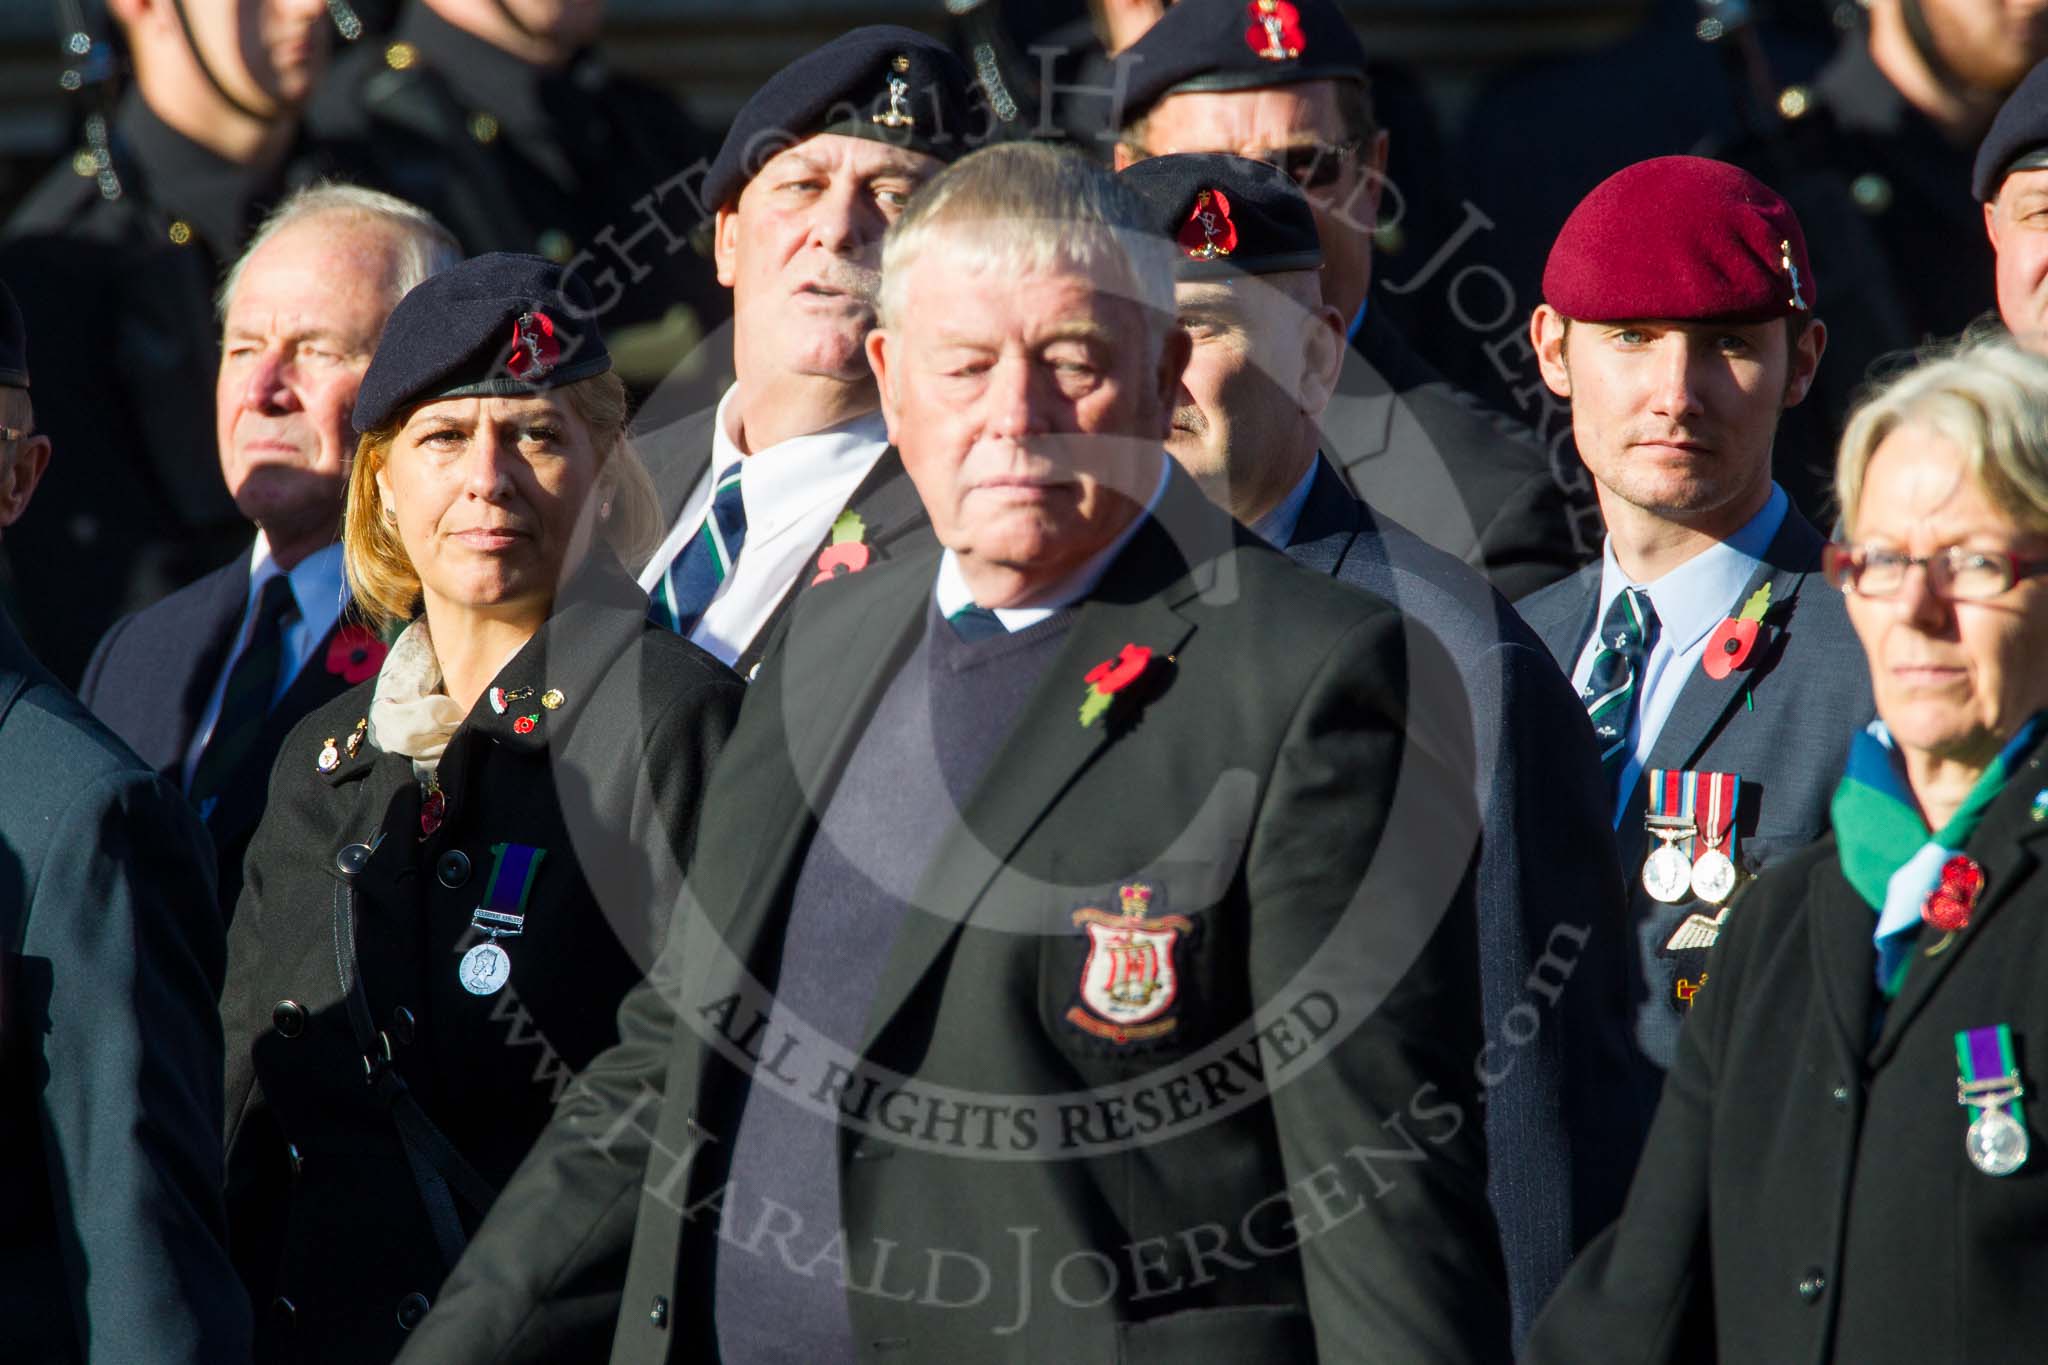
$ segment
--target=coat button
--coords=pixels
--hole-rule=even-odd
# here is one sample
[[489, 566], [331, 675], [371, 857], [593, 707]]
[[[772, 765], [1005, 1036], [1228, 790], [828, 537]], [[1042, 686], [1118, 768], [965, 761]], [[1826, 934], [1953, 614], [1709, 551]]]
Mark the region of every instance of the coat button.
[[416, 1020], [412, 1012], [408, 1008], [400, 1006], [393, 1011], [389, 1033], [402, 1044], [410, 1044], [414, 1041]]
[[428, 1311], [430, 1305], [428, 1299], [422, 1294], [416, 1292], [407, 1295], [399, 1301], [396, 1310], [396, 1316], [398, 1323], [402, 1329], [409, 1332], [417, 1327]]
[[1831, 1093], [1832, 1102], [1839, 1107], [1846, 1107], [1850, 1100], [1850, 1092], [1846, 1086], [1836, 1086]]
[[667, 1323], [669, 1306], [667, 1298], [661, 1295], [655, 1295], [649, 1311], [649, 1320], [656, 1329], [665, 1329]]
[[273, 1024], [279, 1034], [286, 1038], [298, 1038], [303, 1032], [307, 1013], [302, 1005], [292, 999], [282, 999], [276, 1003], [273, 1009]]
[[353, 876], [360, 872], [369, 860], [372, 851], [367, 844], [352, 843], [343, 847], [336, 856], [336, 865], [344, 875]]
[[468, 881], [471, 870], [471, 861], [465, 853], [459, 850], [451, 849], [441, 855], [437, 862], [437, 876], [443, 886], [451, 889], [460, 888]]
[[271, 1316], [274, 1323], [279, 1330], [288, 1332], [296, 1326], [296, 1307], [287, 1297], [280, 1296], [273, 1299], [271, 1306]]
[[1798, 1292], [1802, 1300], [1810, 1304], [1818, 1301], [1824, 1292], [1827, 1282], [1825, 1276], [1818, 1267], [1809, 1269], [1798, 1285]]

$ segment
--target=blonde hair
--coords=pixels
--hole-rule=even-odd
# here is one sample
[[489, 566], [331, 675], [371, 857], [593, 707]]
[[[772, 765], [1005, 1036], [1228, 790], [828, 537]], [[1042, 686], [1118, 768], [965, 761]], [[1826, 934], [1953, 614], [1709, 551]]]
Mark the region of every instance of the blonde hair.
[[1841, 438], [1834, 489], [1846, 533], [1853, 537], [1858, 504], [1870, 461], [1879, 445], [1896, 430], [1909, 425], [1941, 436], [1963, 453], [1966, 475], [1983, 489], [1988, 499], [2017, 525], [2033, 531], [2048, 531], [2048, 360], [2020, 348], [2008, 336], [1979, 333], [1918, 352], [1908, 368], [1873, 385], [1859, 401]]
[[986, 147], [955, 162], [922, 187], [885, 237], [877, 308], [880, 325], [891, 329], [902, 319], [904, 279], [935, 234], [962, 240], [980, 253], [990, 274], [1016, 276], [1070, 268], [1125, 287], [1128, 296], [1143, 306], [1153, 358], [1175, 320], [1175, 244], [1154, 229], [1144, 202], [1111, 174], [1074, 152], [1021, 141]]
[[[345, 572], [358, 610], [379, 630], [414, 619], [422, 608], [422, 584], [394, 525], [386, 521], [376, 479], [411, 409], [360, 438], [349, 480], [342, 536]], [[590, 496], [610, 503], [609, 515], [601, 517], [599, 535], [626, 565], [637, 565], [651, 553], [663, 529], [658, 494], [627, 428], [628, 400], [623, 383], [615, 373], [608, 372], [566, 385], [560, 392], [570, 409], [587, 424], [601, 467]]]

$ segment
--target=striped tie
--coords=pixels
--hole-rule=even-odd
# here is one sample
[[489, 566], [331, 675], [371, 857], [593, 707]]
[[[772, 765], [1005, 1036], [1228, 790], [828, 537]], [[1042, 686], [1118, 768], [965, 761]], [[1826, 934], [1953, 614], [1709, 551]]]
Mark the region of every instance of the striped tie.
[[649, 620], [687, 637], [692, 633], [742, 551], [747, 527], [741, 492], [741, 466], [735, 465], [715, 486], [709, 510], [697, 535], [684, 546], [650, 594]]
[[1007, 629], [993, 610], [972, 603], [952, 613], [946, 619], [962, 642], [971, 643], [1007, 634]]
[[269, 578], [258, 595], [248, 640], [228, 674], [214, 727], [192, 775], [188, 796], [202, 808], [202, 818], [211, 815], [215, 800], [254, 752], [276, 692], [283, 655], [282, 629], [286, 619], [298, 614], [289, 579], [281, 573]]
[[1613, 601], [1602, 623], [1598, 644], [1582, 695], [1596, 734], [1604, 774], [1611, 789], [1615, 788], [1632, 752], [1630, 740], [1634, 727], [1637, 682], [1659, 623], [1649, 596], [1641, 589], [1629, 587]]

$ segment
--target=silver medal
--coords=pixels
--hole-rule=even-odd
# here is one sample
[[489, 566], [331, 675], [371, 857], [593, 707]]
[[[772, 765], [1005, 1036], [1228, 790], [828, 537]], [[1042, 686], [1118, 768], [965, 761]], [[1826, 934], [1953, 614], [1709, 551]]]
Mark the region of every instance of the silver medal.
[[1983, 1108], [1967, 1130], [1966, 1150], [1972, 1164], [1985, 1174], [1996, 1177], [2009, 1175], [2019, 1170], [2028, 1159], [2030, 1143], [2025, 1127], [2001, 1107]]
[[1667, 840], [1649, 855], [1642, 869], [1642, 883], [1649, 895], [1664, 903], [1677, 903], [1685, 898], [1692, 885], [1692, 865], [1680, 848]]
[[1725, 900], [1734, 890], [1737, 879], [1737, 870], [1732, 860], [1718, 849], [1710, 848], [1701, 854], [1691, 869], [1690, 884], [1693, 893], [1702, 900], [1717, 904]]
[[493, 994], [507, 983], [510, 973], [509, 954], [493, 940], [474, 945], [466, 952], [461, 960], [458, 976], [461, 985], [469, 993], [480, 996]]

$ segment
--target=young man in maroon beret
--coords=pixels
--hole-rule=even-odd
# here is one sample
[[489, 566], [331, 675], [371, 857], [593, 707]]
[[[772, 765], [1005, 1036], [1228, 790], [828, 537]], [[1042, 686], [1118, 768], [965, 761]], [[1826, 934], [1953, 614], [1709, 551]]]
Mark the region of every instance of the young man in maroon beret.
[[1820, 836], [1849, 739], [1874, 714], [1865, 666], [1839, 598], [1819, 573], [1824, 540], [1772, 479], [1772, 449], [1780, 414], [1806, 397], [1827, 342], [1814, 273], [1796, 215], [1776, 192], [1732, 165], [1694, 157], [1664, 157], [1629, 166], [1594, 189], [1567, 220], [1549, 256], [1530, 336], [1548, 387], [1570, 402], [1576, 445], [1593, 478], [1607, 531], [1600, 560], [1517, 604], [1577, 688], [1596, 729], [1622, 864], [1632, 879], [1630, 916], [1638, 975], [1637, 1044], [1659, 1070], [1668, 1065], [1685, 1012], [1707, 981], [1707, 953], [1754, 871]]

